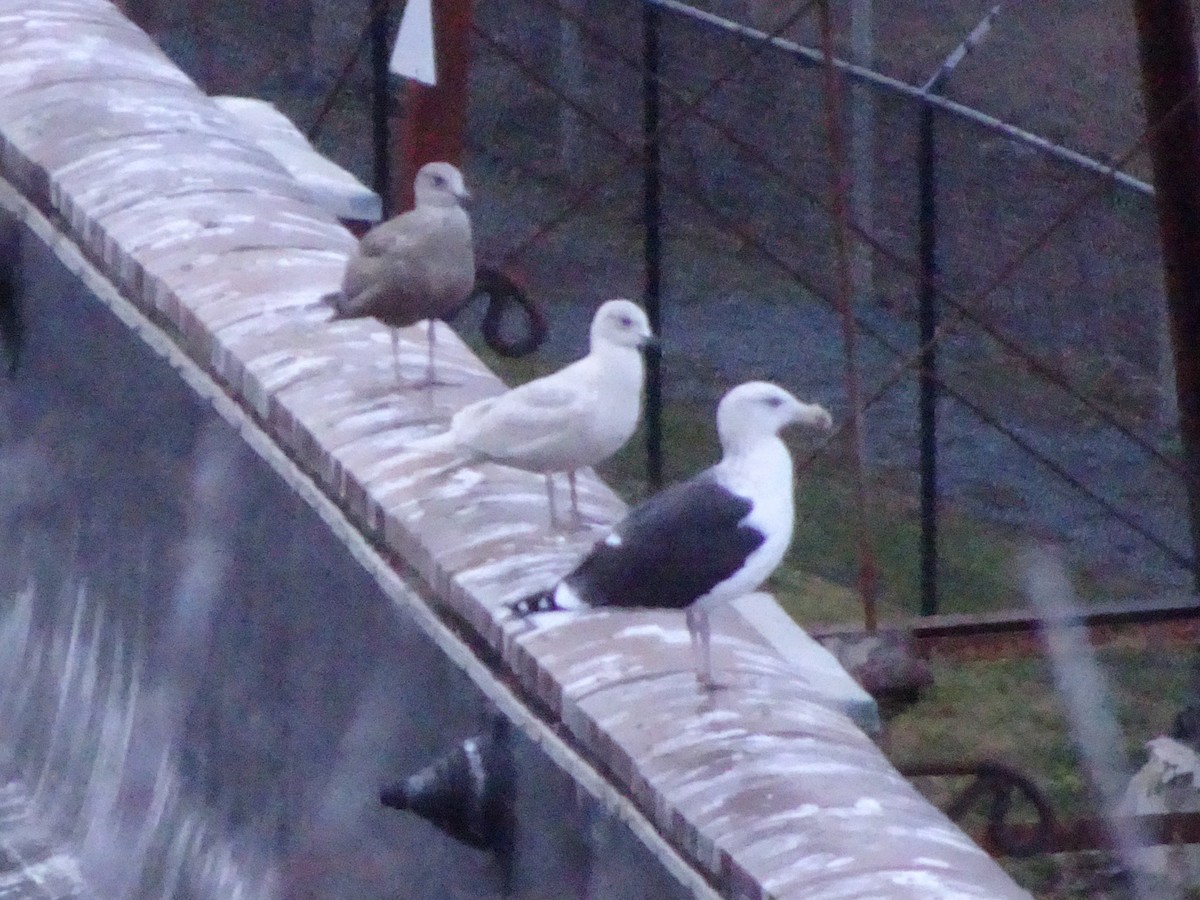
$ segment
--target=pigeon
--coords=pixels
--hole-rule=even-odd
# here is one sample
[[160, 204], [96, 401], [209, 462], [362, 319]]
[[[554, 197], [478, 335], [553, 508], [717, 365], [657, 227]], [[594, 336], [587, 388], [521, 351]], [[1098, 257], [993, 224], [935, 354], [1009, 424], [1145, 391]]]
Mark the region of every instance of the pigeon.
[[334, 320], [372, 316], [391, 328], [393, 359], [397, 380], [401, 388], [405, 387], [399, 364], [399, 329], [428, 319], [428, 359], [425, 377], [409, 385], [417, 388], [449, 383], [438, 379], [435, 367], [436, 320], [451, 320], [469, 300], [475, 286], [475, 263], [470, 219], [462, 204], [470, 196], [460, 171], [447, 162], [430, 162], [420, 168], [414, 181], [415, 208], [372, 228], [362, 237], [357, 251], [347, 262], [341, 290], [322, 298], [334, 307]]
[[778, 432], [790, 424], [804, 424], [827, 432], [832, 426], [831, 414], [820, 405], [803, 403], [780, 386], [755, 380], [729, 390], [717, 407], [717, 428], [724, 456], [716, 465], [651, 497], [633, 509], [586, 556], [573, 571], [551, 589], [509, 604], [513, 613], [520, 617], [553, 610], [574, 610], [606, 607], [684, 609], [695, 658], [698, 682], [706, 688], [716, 687], [712, 674], [708, 615], [713, 608], [756, 590], [778, 566], [790, 543], [794, 524], [793, 461]]
[[589, 354], [553, 373], [467, 406], [453, 416], [448, 431], [410, 443], [410, 449], [462, 456], [459, 466], [486, 460], [545, 475], [552, 529], [558, 525], [552, 473], [567, 472], [575, 526], [581, 525], [575, 470], [600, 463], [618, 451], [631, 437], [640, 419], [644, 372], [641, 349], [654, 341], [646, 313], [629, 299], [612, 299], [600, 305], [591, 323]]

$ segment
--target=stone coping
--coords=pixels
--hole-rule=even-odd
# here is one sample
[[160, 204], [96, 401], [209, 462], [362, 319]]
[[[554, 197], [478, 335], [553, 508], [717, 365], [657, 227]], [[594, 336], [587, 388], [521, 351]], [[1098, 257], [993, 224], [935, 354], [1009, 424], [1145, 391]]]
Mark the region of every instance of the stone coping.
[[[791, 640], [772, 640], [771, 612], [721, 615], [714, 636], [715, 665], [731, 687], [711, 695], [697, 689], [681, 615], [605, 611], [516, 623], [502, 614], [503, 604], [549, 584], [566, 572], [602, 531], [565, 536], [548, 534], [542, 478], [494, 465], [446, 471], [443, 461], [405, 449], [411, 438], [431, 432], [464, 403], [500, 391], [500, 383], [446, 327], [438, 337], [443, 371], [463, 383], [434, 393], [397, 394], [385, 329], [370, 322], [330, 323], [318, 297], [337, 287], [353, 237], [311, 202], [285, 171], [105, 0], [0, 0], [0, 173], [55, 222], [135, 305], [174, 335], [178, 345], [226, 389], [402, 569], [420, 578], [429, 600], [494, 650], [520, 683], [724, 894], [739, 897], [1026, 897], [992, 860], [906, 782], [846, 714], [858, 700], [832, 696], [829, 667], [798, 668]], [[615, 522], [624, 504], [591, 474], [580, 479], [582, 510], [597, 522]], [[401, 362], [416, 372], [424, 360], [424, 331], [406, 330]]]

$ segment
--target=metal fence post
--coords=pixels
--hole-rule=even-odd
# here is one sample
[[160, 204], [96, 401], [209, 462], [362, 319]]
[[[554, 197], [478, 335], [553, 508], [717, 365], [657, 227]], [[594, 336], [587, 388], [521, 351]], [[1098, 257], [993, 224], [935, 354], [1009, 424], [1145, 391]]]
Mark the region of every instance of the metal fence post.
[[981, 20], [923, 87], [919, 126], [918, 177], [919, 216], [918, 253], [920, 268], [919, 297], [919, 339], [922, 347], [919, 369], [919, 402], [920, 544], [921, 615], [935, 615], [939, 609], [938, 560], [937, 405], [939, 395], [937, 369], [937, 336], [940, 320], [937, 298], [937, 194], [934, 108], [929, 99], [940, 94], [954, 69], [986, 35], [1001, 6], [996, 4]]
[[[643, 178], [644, 274], [644, 305], [655, 334], [661, 338], [661, 201], [659, 121], [660, 111], [659, 76], [660, 53], [659, 38], [660, 13], [657, 7], [650, 3], [643, 3]], [[663, 480], [661, 354], [656, 346], [647, 350], [646, 412], [645, 417], [647, 480], [652, 490], [661, 487]]]
[[921, 103], [918, 156], [919, 214], [918, 248], [921, 273], [919, 296], [919, 338], [922, 348], [919, 366], [919, 433], [920, 511], [920, 571], [921, 615], [932, 615], [938, 612], [938, 496], [937, 471], [937, 409], [938, 397], [936, 333], [940, 318], [935, 284], [937, 273], [936, 250], [936, 190], [935, 151], [933, 110], [928, 103]]
[[1185, 485], [1188, 496], [1193, 553], [1192, 564], [1194, 587], [1200, 591], [1200, 109], [1193, 16], [1187, 0], [1133, 0], [1147, 122], [1153, 129], [1151, 147], [1166, 295], [1172, 335]]
[[374, 189], [381, 199], [383, 218], [388, 218], [392, 212], [390, 187], [391, 181], [389, 127], [388, 119], [390, 99], [388, 61], [389, 63], [389, 38], [390, 2], [384, 2], [375, 9], [370, 28], [372, 86], [371, 103]]

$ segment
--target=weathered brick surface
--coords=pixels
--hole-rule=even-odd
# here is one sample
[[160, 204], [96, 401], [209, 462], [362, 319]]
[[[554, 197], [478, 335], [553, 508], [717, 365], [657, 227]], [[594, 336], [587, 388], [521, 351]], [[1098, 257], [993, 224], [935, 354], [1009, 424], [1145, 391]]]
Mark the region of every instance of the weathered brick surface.
[[[4, 176], [50, 214], [135, 303], [174, 333], [180, 346], [227, 388], [373, 539], [382, 541], [428, 585], [433, 596], [497, 651], [525, 689], [539, 698], [671, 839], [732, 896], [1004, 897], [1021, 895], [999, 868], [901, 778], [866, 737], [748, 624], [731, 614], [720, 617], [713, 650], [727, 689], [710, 695], [697, 690], [681, 615], [602, 612], [581, 617], [547, 616], [537, 624], [507, 620], [500, 607], [565, 573], [598, 533], [548, 534], [542, 478], [492, 465], [445, 471], [445, 461], [406, 450], [409, 439], [430, 432], [463, 404], [502, 387], [447, 328], [439, 340], [442, 368], [463, 386], [431, 393], [396, 394], [387, 332], [369, 321], [329, 324], [319, 296], [337, 287], [352, 238], [305, 196], [137, 31], [103, 0], [0, 0], [0, 161]], [[590, 476], [581, 479], [584, 512], [598, 521], [615, 521], [623, 505], [602, 483]], [[401, 359], [410, 370], [424, 364], [424, 332], [407, 329]]]

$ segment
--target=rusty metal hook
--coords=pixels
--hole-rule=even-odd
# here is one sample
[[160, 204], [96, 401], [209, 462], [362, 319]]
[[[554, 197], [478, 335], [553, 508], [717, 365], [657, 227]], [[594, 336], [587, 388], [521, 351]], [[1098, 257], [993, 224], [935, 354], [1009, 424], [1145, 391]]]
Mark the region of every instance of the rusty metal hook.
[[[473, 297], [484, 295], [490, 297], [482, 325], [483, 336], [489, 347], [502, 356], [514, 358], [523, 356], [538, 348], [546, 338], [548, 331], [547, 317], [540, 304], [531, 299], [512, 274], [489, 267], [478, 267], [476, 277], [476, 284]], [[514, 339], [506, 337], [502, 330], [506, 314], [515, 305], [524, 315], [526, 327], [524, 334]]]

